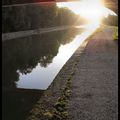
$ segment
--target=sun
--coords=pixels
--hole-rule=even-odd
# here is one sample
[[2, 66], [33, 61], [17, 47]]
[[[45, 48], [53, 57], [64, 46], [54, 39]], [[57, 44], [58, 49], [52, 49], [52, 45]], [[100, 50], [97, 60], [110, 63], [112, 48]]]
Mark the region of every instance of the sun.
[[96, 19], [100, 19], [102, 16], [103, 6], [102, 2], [99, 1], [101, 0], [83, 0], [83, 3], [82, 1], [79, 7], [78, 13], [76, 13], [81, 15], [81, 16], [86, 18], [90, 20]]
[[82, 17], [88, 20], [88, 21], [92, 21], [93, 23], [93, 21], [100, 22], [102, 18], [108, 16], [108, 13], [109, 15], [111, 11], [107, 9], [104, 7], [104, 3], [103, 0], [80, 0], [80, 2], [67, 2], [57, 3], [57, 6], [60, 7], [66, 7], [73, 11], [74, 13], [78, 14]]

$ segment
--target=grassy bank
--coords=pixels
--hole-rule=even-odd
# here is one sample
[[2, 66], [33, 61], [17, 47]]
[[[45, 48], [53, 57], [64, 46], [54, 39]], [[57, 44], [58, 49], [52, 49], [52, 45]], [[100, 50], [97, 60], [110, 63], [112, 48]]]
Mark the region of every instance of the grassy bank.
[[114, 29], [114, 33], [113, 37], [116, 42], [118, 39], [118, 27], [115, 27]]

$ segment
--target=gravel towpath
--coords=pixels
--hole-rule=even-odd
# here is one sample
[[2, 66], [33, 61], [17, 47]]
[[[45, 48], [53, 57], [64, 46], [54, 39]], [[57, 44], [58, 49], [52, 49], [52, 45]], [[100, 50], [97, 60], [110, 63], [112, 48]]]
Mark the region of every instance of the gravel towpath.
[[[112, 27], [110, 28], [106, 28], [102, 31], [98, 33], [96, 33], [96, 35], [91, 38], [82, 54], [80, 55], [79, 62], [78, 62], [75, 74], [72, 79], [72, 93], [69, 104], [69, 115], [68, 120], [118, 120], [118, 46], [117, 42], [113, 40], [113, 29]], [[77, 51], [79, 54], [79, 49]]]

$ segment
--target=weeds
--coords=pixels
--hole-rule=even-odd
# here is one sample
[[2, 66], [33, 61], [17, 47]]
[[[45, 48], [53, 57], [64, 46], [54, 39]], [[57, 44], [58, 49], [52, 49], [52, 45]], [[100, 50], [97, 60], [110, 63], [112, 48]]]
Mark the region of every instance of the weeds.
[[[57, 101], [53, 107], [53, 110], [48, 112], [48, 110], [45, 114], [44, 112], [44, 116], [48, 118], [50, 120], [65, 120], [68, 116], [68, 110], [67, 112], [68, 106], [69, 98], [71, 94], [72, 90], [71, 89], [72, 78], [75, 72], [73, 71], [68, 78], [65, 86], [62, 90], [61, 92], [61, 96], [59, 97]], [[74, 66], [78, 65], [77, 64], [77, 63], [78, 62], [74, 63]]]
[[118, 27], [115, 27], [114, 30], [114, 35], [113, 36], [114, 40], [116, 40], [117, 42], [118, 38]]

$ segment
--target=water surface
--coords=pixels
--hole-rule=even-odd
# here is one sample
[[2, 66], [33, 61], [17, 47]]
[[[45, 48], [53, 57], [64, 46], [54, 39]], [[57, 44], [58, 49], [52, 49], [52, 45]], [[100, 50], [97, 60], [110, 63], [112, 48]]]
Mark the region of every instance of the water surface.
[[82, 43], [93, 31], [88, 29], [73, 28], [71, 29], [65, 30], [47, 33], [27, 37], [23, 38], [19, 38], [12, 40], [4, 42], [3, 45], [3, 84], [5, 88], [15, 88], [34, 89], [40, 89], [44, 90], [47, 89], [50, 84], [51, 84], [55, 77], [63, 66], [72, 55], [75, 51]]

